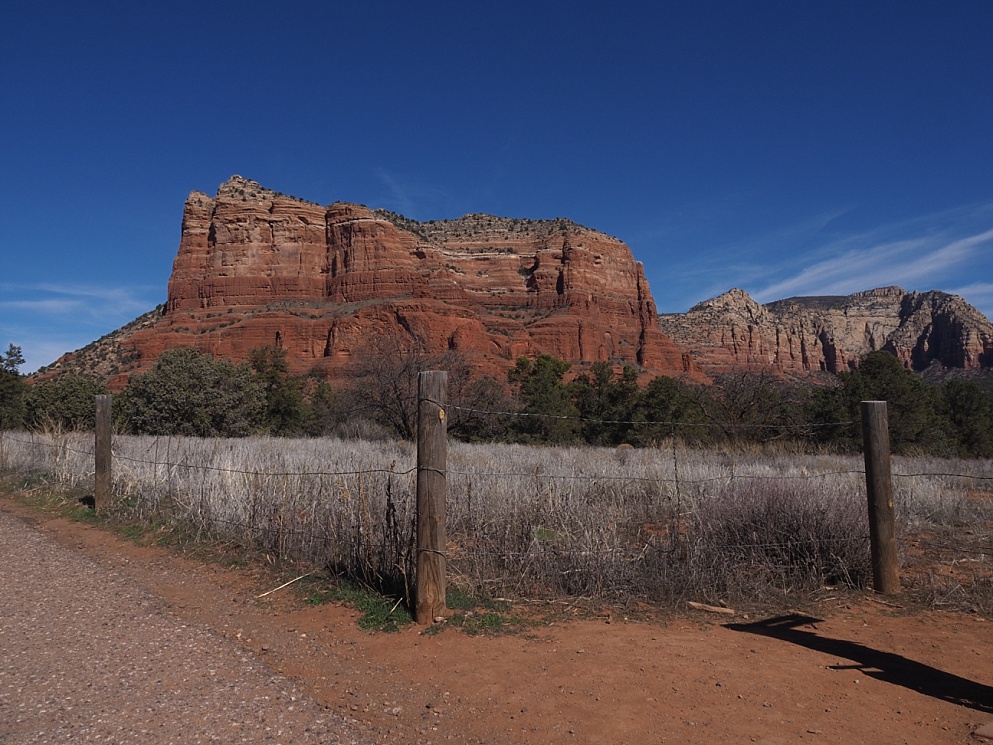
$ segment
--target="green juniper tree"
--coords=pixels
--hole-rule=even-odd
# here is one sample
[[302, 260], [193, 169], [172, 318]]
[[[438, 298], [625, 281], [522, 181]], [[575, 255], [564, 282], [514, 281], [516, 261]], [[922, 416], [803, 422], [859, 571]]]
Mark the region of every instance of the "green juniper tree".
[[509, 373], [510, 383], [516, 384], [524, 415], [514, 420], [514, 428], [518, 439], [527, 442], [536, 442], [546, 444], [567, 444], [576, 441], [583, 425], [579, 419], [580, 413], [573, 401], [571, 388], [563, 379], [571, 364], [544, 353], [532, 361], [522, 357], [517, 360], [515, 368]]
[[596, 445], [618, 445], [629, 441], [633, 435], [632, 423], [639, 401], [639, 389], [636, 368], [626, 365], [618, 376], [607, 362], [597, 362], [592, 365], [588, 373], [581, 374], [574, 382], [572, 387], [576, 406], [583, 420], [583, 437], [588, 443]]
[[0, 429], [10, 429], [22, 427], [24, 423], [24, 401], [25, 387], [24, 382], [19, 372], [19, 367], [24, 364], [21, 348], [13, 344], [9, 344], [6, 353], [0, 354]]
[[634, 444], [643, 445], [655, 444], [674, 436], [681, 440], [693, 442], [707, 439], [709, 428], [702, 426], [706, 423], [697, 396], [689, 385], [679, 379], [657, 375], [640, 393], [635, 419], [641, 423], [633, 430], [635, 438]]
[[200, 436], [245, 436], [262, 428], [266, 402], [264, 390], [248, 365], [237, 365], [227, 360], [218, 360], [195, 349], [172, 349], [162, 353], [151, 370], [131, 377], [115, 408], [124, 427], [133, 432], [148, 434]]
[[887, 401], [890, 445], [895, 453], [928, 453], [934, 455], [948, 455], [954, 452], [955, 446], [951, 423], [942, 411], [939, 391], [925, 382], [911, 370], [906, 369], [894, 355], [884, 350], [868, 353], [856, 370], [839, 373], [837, 386], [819, 392], [812, 397], [808, 409], [810, 417], [819, 424], [849, 421], [856, 424], [836, 429], [823, 428], [821, 437], [845, 449], [854, 450], [861, 446], [860, 402], [867, 400]]
[[25, 398], [27, 423], [33, 427], [48, 427], [53, 426], [69, 430], [92, 430], [95, 425], [95, 396], [107, 393], [104, 384], [92, 377], [71, 373], [67, 373], [56, 378], [40, 382], [31, 386]]
[[285, 350], [275, 346], [267, 346], [251, 350], [249, 361], [257, 382], [261, 387], [265, 395], [265, 410], [263, 416], [263, 422], [266, 429], [272, 434], [280, 436], [299, 434], [307, 428], [309, 414], [304, 398], [302, 380], [289, 377], [289, 368]]
[[950, 381], [941, 386], [940, 393], [943, 412], [951, 426], [951, 436], [954, 440], [959, 454], [979, 458], [993, 458], [993, 398], [976, 383], [968, 381]]

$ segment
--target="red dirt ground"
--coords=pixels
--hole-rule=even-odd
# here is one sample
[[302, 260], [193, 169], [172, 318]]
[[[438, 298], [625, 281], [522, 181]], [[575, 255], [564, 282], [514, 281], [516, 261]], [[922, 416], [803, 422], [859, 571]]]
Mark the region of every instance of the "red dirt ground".
[[826, 595], [815, 605], [781, 619], [718, 616], [689, 610], [682, 617], [625, 619], [621, 614], [590, 619], [547, 618], [523, 634], [475, 638], [450, 628], [428, 635], [415, 625], [395, 634], [359, 630], [355, 611], [332, 605], [306, 607], [290, 588], [257, 598], [278, 583], [266, 572], [230, 568], [121, 540], [106, 530], [44, 514], [4, 498], [0, 504], [81, 553], [128, 576], [167, 601], [176, 617], [213, 628], [294, 681], [319, 703], [372, 725], [387, 743], [703, 743], [724, 742], [791, 743], [982, 743], [973, 732], [993, 721], [993, 622], [977, 615], [930, 611], [917, 613], [864, 596]]

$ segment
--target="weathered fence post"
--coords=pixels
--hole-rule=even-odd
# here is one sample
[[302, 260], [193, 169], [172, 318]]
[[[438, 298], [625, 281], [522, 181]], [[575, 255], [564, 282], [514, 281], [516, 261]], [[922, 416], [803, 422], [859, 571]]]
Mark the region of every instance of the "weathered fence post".
[[111, 500], [111, 486], [112, 482], [111, 463], [111, 419], [112, 395], [96, 395], [95, 444], [94, 454], [95, 466], [94, 489], [94, 506], [97, 511], [105, 510], [109, 507]]
[[417, 485], [415, 621], [419, 624], [429, 624], [446, 613], [446, 545], [445, 504], [447, 488], [447, 371], [425, 371], [418, 375], [417, 461]]
[[895, 525], [887, 410], [886, 401], [862, 401], [861, 406], [863, 442], [869, 517], [871, 555], [874, 589], [881, 594], [894, 594], [900, 591]]

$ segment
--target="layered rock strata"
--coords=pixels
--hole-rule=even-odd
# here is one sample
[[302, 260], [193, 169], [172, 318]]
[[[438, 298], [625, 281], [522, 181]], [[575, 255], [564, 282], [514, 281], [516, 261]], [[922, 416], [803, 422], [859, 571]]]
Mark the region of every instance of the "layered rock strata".
[[836, 373], [854, 367], [867, 352], [891, 350], [907, 367], [919, 370], [935, 365], [966, 370], [993, 368], [993, 324], [960, 297], [940, 292], [910, 293], [893, 286], [845, 296], [793, 298], [760, 305], [741, 290], [732, 290], [682, 313], [658, 316], [642, 267], [623, 242], [567, 220], [519, 220], [476, 214], [453, 220], [417, 222], [389, 212], [343, 202], [324, 206], [271, 191], [252, 181], [234, 175], [212, 197], [195, 190], [185, 202], [180, 242], [164, 307], [69, 355], [33, 377], [40, 379], [71, 371], [97, 375], [119, 389], [132, 372], [149, 367], [163, 350], [189, 346], [222, 357], [245, 361], [252, 349], [272, 344], [284, 348], [293, 373], [313, 372], [329, 378], [348, 377], [385, 349], [415, 350], [432, 355], [456, 349], [476, 371], [502, 377], [518, 357], [545, 353], [576, 363], [638, 364], [646, 373], [679, 376], [698, 381], [731, 369], [769, 369], [785, 374]]
[[993, 323], [958, 296], [940, 292], [907, 292], [898, 287], [885, 287], [847, 296], [793, 298], [760, 305], [738, 288], [696, 305], [685, 314], [665, 314], [659, 317], [659, 327], [679, 345], [683, 346], [706, 373], [715, 374], [733, 369], [770, 369], [783, 373], [803, 375], [818, 372], [835, 373], [856, 367], [860, 359], [870, 351], [887, 350], [896, 355], [909, 369], [922, 370], [935, 363], [970, 370], [993, 366]]
[[500, 375], [519, 357], [545, 353], [574, 362], [634, 363], [651, 373], [703, 378], [690, 359], [659, 330], [655, 305], [642, 268], [622, 242], [567, 220], [533, 221], [471, 215], [453, 221], [416, 222], [391, 213], [342, 202], [325, 207], [271, 191], [235, 175], [213, 197], [194, 191], [185, 203], [179, 249], [168, 286], [168, 299], [160, 320], [119, 341], [124, 359], [130, 360], [122, 373], [148, 366], [166, 348], [193, 347], [212, 354], [243, 360], [253, 348], [274, 344], [285, 349], [294, 372], [315, 371], [330, 378], [344, 375], [382, 339], [432, 355], [456, 349], [478, 370]]

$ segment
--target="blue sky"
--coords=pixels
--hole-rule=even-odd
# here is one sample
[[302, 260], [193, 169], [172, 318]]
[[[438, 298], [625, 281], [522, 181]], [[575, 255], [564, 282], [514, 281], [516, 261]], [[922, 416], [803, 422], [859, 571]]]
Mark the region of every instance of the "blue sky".
[[21, 345], [30, 371], [105, 334], [164, 301], [185, 198], [194, 189], [211, 193], [233, 173], [322, 204], [342, 199], [390, 209], [420, 220], [453, 218], [472, 212], [531, 218], [566, 217], [625, 240], [644, 266], [660, 312], [676, 312], [737, 286], [763, 302], [801, 294], [843, 294], [884, 285], [955, 292], [993, 316], [993, 2], [978, 0], [922, 2], [691, 1], [683, 2], [282, 2], [11, 2], [0, 25], [0, 267], [0, 346]]

